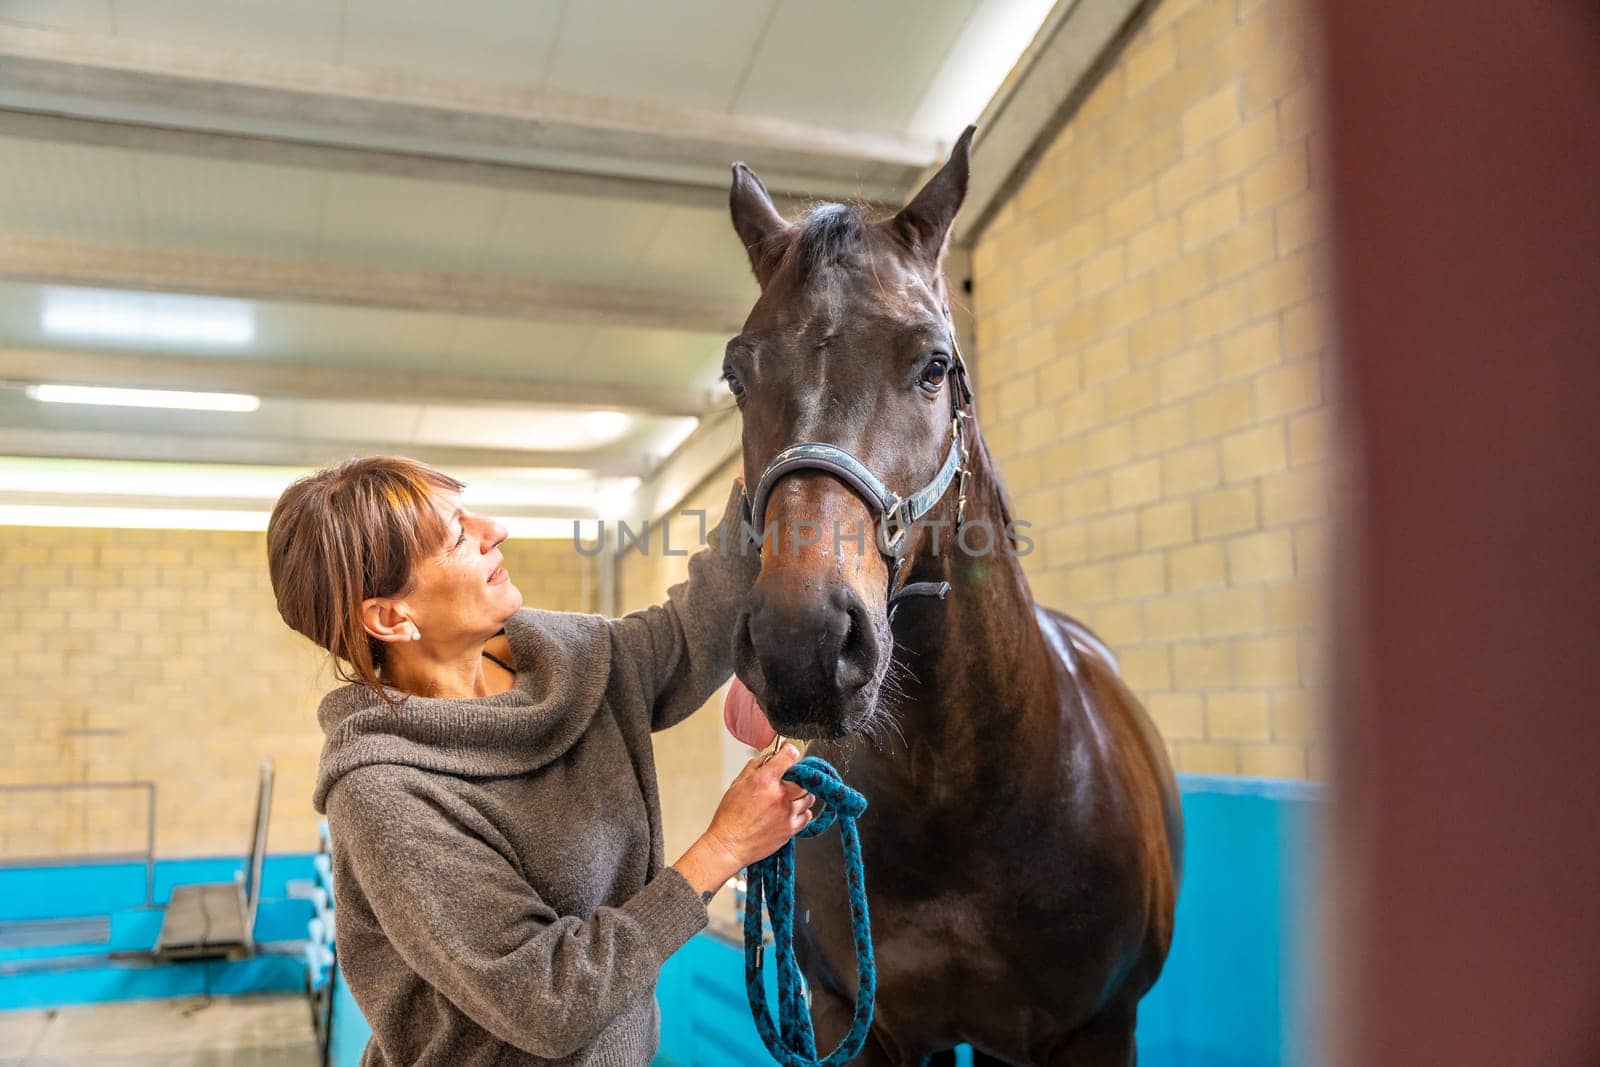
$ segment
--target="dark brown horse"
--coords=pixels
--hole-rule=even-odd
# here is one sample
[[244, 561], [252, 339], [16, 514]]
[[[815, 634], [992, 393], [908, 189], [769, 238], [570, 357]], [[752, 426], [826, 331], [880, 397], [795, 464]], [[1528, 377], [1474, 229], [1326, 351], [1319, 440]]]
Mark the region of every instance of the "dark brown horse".
[[[781, 217], [758, 178], [736, 166], [730, 207], [762, 291], [740, 335], [728, 344], [725, 375], [743, 411], [743, 468], [757, 499], [758, 528], [772, 531], [738, 637], [737, 671], [782, 734], [805, 739], [871, 801], [860, 823], [879, 976], [874, 1027], [859, 1064], [918, 1064], [968, 1041], [984, 1064], [1133, 1064], [1136, 1005], [1160, 973], [1171, 939], [1181, 848], [1179, 797], [1161, 740], [1107, 651], [1080, 623], [1035, 604], [1010, 538], [1008, 500], [977, 428], [949, 316], [941, 260], [968, 177], [969, 129], [942, 170], [893, 218], [871, 219], [854, 206], [822, 205], [794, 224]], [[812, 990], [819, 1050], [831, 1049], [848, 1027], [856, 974], [838, 845], [828, 834], [798, 844], [799, 954]], [[953, 449], [961, 469], [896, 551], [873, 536], [883, 508], [849, 466], [852, 460], [898, 497], [931, 487]], [[948, 582], [948, 596], [896, 597], [891, 619], [890, 587]], [[807, 441], [833, 446], [784, 468], [771, 467], [786, 448]], [[952, 534], [961, 510], [970, 534], [959, 544]]]

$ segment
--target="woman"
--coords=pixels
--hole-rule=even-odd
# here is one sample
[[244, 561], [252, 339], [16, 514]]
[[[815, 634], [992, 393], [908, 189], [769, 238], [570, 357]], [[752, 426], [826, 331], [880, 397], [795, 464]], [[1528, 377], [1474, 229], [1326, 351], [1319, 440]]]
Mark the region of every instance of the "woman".
[[729, 788], [705, 834], [670, 867], [663, 866], [661, 818], [649, 732], [673, 725], [702, 705], [731, 672], [732, 628], [760, 563], [745, 543], [737, 483], [723, 519], [666, 603], [617, 619], [525, 609], [498, 550], [505, 528], [460, 506], [461, 483], [413, 460], [379, 456], [351, 461], [293, 484], [276, 503], [268, 528], [269, 567], [279, 610], [287, 624], [331, 653], [347, 684], [326, 696], [318, 713], [326, 736], [314, 799], [333, 831], [340, 966], [373, 1031], [364, 1064], [646, 1064], [657, 1048], [659, 1019], [653, 993], [661, 963], [707, 923], [706, 902], [740, 868], [771, 853], [809, 821], [813, 797], [780, 778], [799, 756], [791, 745], [765, 764], [753, 759]]

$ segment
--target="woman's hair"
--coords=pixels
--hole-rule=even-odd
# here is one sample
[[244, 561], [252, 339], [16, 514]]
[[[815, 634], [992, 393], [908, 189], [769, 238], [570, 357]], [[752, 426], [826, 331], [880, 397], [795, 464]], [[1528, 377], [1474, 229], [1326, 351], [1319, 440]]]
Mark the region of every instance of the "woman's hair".
[[280, 615], [289, 626], [332, 654], [336, 674], [342, 681], [363, 683], [384, 694], [378, 673], [384, 659], [385, 644], [370, 637], [364, 629], [361, 606], [366, 599], [401, 595], [410, 587], [414, 564], [440, 548], [449, 532], [432, 499], [438, 491], [460, 492], [462, 483], [420, 462], [392, 455], [353, 459], [298, 480], [285, 490], [274, 507], [266, 530], [270, 578]]

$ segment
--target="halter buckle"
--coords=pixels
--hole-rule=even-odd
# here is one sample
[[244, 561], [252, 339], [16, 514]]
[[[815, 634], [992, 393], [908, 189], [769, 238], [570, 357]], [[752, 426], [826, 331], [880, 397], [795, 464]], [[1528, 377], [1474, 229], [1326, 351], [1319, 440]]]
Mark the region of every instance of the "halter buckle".
[[901, 555], [906, 532], [912, 524], [903, 518], [907, 500], [901, 497], [883, 515], [880, 543], [885, 552], [897, 558]]

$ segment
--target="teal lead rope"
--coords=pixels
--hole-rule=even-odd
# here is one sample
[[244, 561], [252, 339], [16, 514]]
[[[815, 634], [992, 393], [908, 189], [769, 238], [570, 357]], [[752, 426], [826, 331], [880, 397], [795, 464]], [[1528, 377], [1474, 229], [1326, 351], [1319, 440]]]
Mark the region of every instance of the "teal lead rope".
[[[845, 785], [836, 769], [818, 757], [805, 757], [783, 776], [814, 795], [824, 807], [797, 836], [810, 837], [838, 824], [842, 841], [858, 975], [858, 989], [852, 1027], [838, 1046], [825, 1059], [818, 1059], [812, 1020], [794, 950], [794, 843], [786, 842], [775, 854], [748, 867], [744, 923], [746, 990], [757, 1029], [772, 1056], [785, 1067], [836, 1067], [853, 1059], [863, 1048], [872, 1019], [876, 979], [862, 859], [856, 821], [868, 805], [863, 795]], [[776, 958], [779, 1022], [775, 1025], [766, 1003], [762, 977], [762, 915], [764, 906], [770, 916]]]

